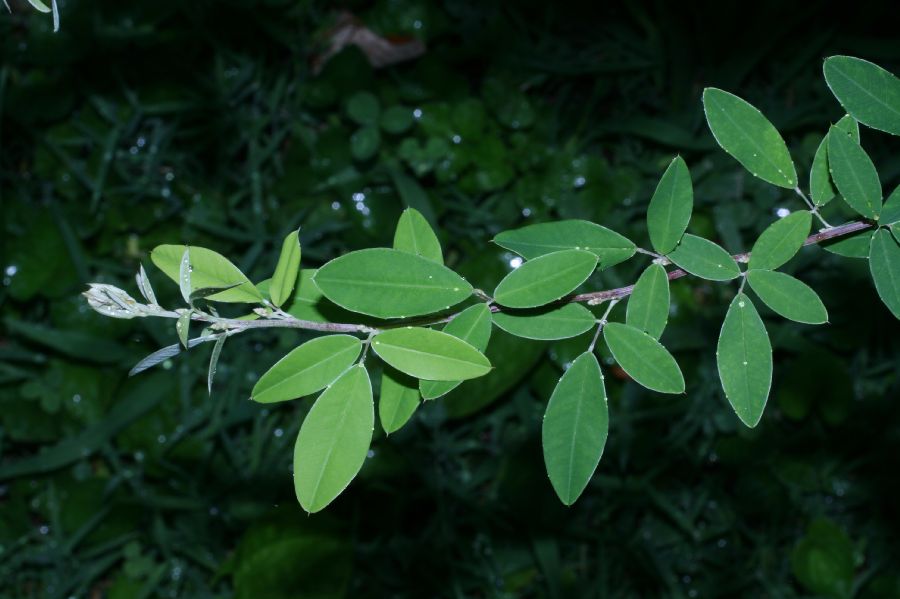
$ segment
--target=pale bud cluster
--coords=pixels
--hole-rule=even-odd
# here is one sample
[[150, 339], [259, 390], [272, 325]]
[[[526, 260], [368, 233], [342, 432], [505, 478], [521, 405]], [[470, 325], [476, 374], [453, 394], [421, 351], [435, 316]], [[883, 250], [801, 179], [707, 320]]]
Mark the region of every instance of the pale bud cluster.
[[160, 310], [158, 306], [145, 305], [138, 302], [123, 290], [112, 285], [93, 283], [83, 294], [91, 308], [103, 315], [115, 318], [126, 319], [137, 317], [143, 317], [158, 314]]

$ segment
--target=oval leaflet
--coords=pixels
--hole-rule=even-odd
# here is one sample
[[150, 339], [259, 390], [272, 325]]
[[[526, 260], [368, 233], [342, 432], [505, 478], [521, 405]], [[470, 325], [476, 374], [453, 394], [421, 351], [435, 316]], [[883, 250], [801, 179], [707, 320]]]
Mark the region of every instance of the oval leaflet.
[[379, 318], [400, 318], [434, 313], [459, 303], [471, 295], [472, 286], [450, 269], [425, 258], [395, 249], [375, 248], [352, 252], [330, 261], [319, 269], [313, 277], [313, 281], [326, 298], [346, 309]]

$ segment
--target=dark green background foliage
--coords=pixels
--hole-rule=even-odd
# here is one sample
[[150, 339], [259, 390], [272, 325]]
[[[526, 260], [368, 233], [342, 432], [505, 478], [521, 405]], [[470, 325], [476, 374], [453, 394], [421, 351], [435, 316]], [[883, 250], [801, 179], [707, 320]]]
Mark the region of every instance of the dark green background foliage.
[[[560, 505], [544, 473], [540, 444], [541, 413], [563, 366], [584, 350], [589, 337], [549, 345], [515, 340], [497, 331], [488, 353], [497, 371], [421, 408], [406, 427], [387, 438], [377, 431], [372, 455], [351, 487], [327, 511], [307, 518], [295, 500], [289, 472], [293, 440], [310, 400], [267, 406], [247, 401], [256, 378], [304, 336], [290, 331], [248, 333], [226, 344], [212, 398], [205, 391], [206, 345], [130, 380], [126, 372], [143, 354], [177, 341], [170, 322], [111, 320], [91, 312], [78, 293], [98, 279], [135, 291], [132, 274], [143, 261], [164, 304], [177, 305], [178, 290], [150, 266], [147, 251], [161, 242], [199, 244], [227, 255], [256, 281], [269, 277], [285, 234], [302, 224], [303, 263], [314, 267], [348, 250], [390, 245], [394, 224], [406, 202], [436, 221], [448, 264], [488, 290], [508, 271], [511, 254], [488, 243], [501, 230], [557, 218], [584, 218], [612, 227], [645, 246], [644, 210], [660, 174], [676, 152], [688, 159], [697, 192], [691, 229], [734, 252], [746, 250], [780, 207], [801, 208], [797, 197], [754, 179], [714, 145], [703, 119], [699, 93], [707, 84], [731, 90], [759, 107], [785, 135], [803, 174], [826, 128], [843, 114], [821, 77], [821, 58], [838, 52], [866, 58], [900, 73], [900, 46], [892, 4], [831, 8], [814, 2], [791, 14], [781, 1], [747, 4], [740, 15], [721, 3], [624, 3], [613, 9], [546, 3], [380, 1], [346, 6], [381, 35], [422, 37], [429, 49], [416, 61], [374, 71], [356, 49], [344, 50], [315, 77], [310, 69], [337, 14], [328, 4], [277, 0], [92, 2], [69, 0], [62, 8], [61, 33], [23, 3], [0, 17], [0, 191], [2, 195], [0, 369], [0, 597], [363, 597], [900, 596], [897, 457], [900, 453], [900, 328], [874, 293], [865, 264], [809, 247], [789, 266], [820, 292], [832, 317], [828, 327], [802, 327], [764, 313], [776, 351], [773, 397], [758, 429], [742, 427], [723, 397], [716, 375], [714, 345], [731, 291], [692, 278], [672, 284], [676, 309], [664, 339], [684, 369], [688, 394], [668, 397], [646, 391], [609, 369], [610, 434], [603, 461], [583, 497], [571, 509]], [[866, 128], [865, 141], [890, 192], [900, 179], [900, 155], [887, 137]], [[591, 290], [634, 282], [640, 263], [631, 262], [593, 276]], [[824, 212], [833, 223], [853, 217], [835, 201]]]

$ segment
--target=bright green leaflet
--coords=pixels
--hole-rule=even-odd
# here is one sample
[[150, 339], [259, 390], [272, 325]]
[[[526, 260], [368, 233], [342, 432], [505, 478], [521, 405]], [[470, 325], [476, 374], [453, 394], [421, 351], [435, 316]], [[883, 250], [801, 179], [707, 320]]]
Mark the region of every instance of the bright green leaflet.
[[716, 88], [706, 88], [703, 93], [703, 103], [708, 125], [718, 144], [729, 154], [737, 160], [753, 175], [777, 186], [792, 189], [797, 186], [796, 170], [785, 142], [775, 127], [759, 110], [737, 96]]
[[507, 332], [518, 337], [537, 340], [556, 340], [574, 337], [591, 329], [596, 324], [596, 318], [592, 312], [580, 304], [571, 303], [560, 306], [548, 307], [535, 309], [497, 312], [493, 314], [493, 321], [498, 327]]
[[847, 112], [863, 125], [900, 136], [900, 79], [877, 65], [861, 59], [847, 56], [834, 56], [825, 60], [823, 70], [826, 81], [832, 92]]
[[752, 269], [776, 269], [788, 262], [802, 247], [810, 231], [812, 218], [811, 213], [807, 211], [797, 211], [770, 224], [763, 232], [754, 244], [752, 248], [748, 267]]
[[693, 188], [690, 173], [684, 160], [678, 155], [670, 164], [660, 180], [650, 202], [647, 212], [647, 226], [652, 246], [659, 254], [667, 254], [675, 248], [686, 230], [693, 210]]
[[605, 325], [603, 330], [604, 338], [615, 360], [626, 373], [639, 384], [649, 389], [664, 393], [684, 393], [685, 383], [679, 366], [670, 353], [655, 339], [645, 332], [627, 324], [612, 322]]
[[371, 159], [377, 153], [381, 143], [381, 136], [379, 130], [376, 126], [364, 126], [351, 135], [350, 144], [351, 154], [355, 160], [364, 161]]
[[801, 281], [787, 274], [768, 270], [750, 270], [747, 275], [748, 282], [753, 290], [767, 306], [783, 317], [798, 322], [809, 324], [822, 324], [828, 321], [827, 310], [819, 297], [814, 290]]
[[900, 222], [900, 185], [898, 185], [885, 201], [883, 205], [880, 217], [881, 224], [885, 226]]
[[725, 281], [734, 279], [740, 276], [740, 270], [734, 259], [722, 248], [709, 240], [690, 234], [685, 234], [680, 244], [667, 257], [676, 265], [691, 274], [705, 279], [717, 281]]
[[387, 435], [398, 430], [408, 421], [419, 405], [419, 392], [415, 379], [389, 367], [385, 367], [382, 374], [378, 408], [380, 422]]
[[532, 308], [545, 305], [561, 298], [574, 290], [587, 280], [595, 269], [598, 261], [596, 254], [582, 250], [561, 250], [529, 260], [508, 274], [497, 286], [494, 292], [494, 298], [500, 305], [512, 308]]
[[635, 285], [632, 293], [628, 300], [626, 316], [626, 324], [646, 332], [653, 338], [659, 340], [668, 322], [670, 298], [669, 281], [665, 268], [657, 264], [651, 264], [641, 275]]
[[348, 116], [356, 123], [360, 125], [373, 125], [378, 122], [380, 110], [380, 104], [376, 96], [370, 92], [366, 91], [362, 91], [355, 94], [348, 99], [346, 108]]
[[[189, 251], [191, 268], [191, 290], [228, 287], [240, 282], [239, 286], [211, 295], [207, 299], [212, 301], [242, 303], [257, 303], [263, 301], [263, 296], [243, 273], [225, 257], [209, 249], [191, 246]], [[180, 263], [187, 246], [181, 245], [159, 245], [151, 251], [151, 261], [174, 282], [179, 283]]]
[[408, 207], [402, 214], [398, 222], [393, 241], [394, 249], [414, 254], [443, 265], [443, 256], [440, 242], [429, 224], [419, 211]]
[[185, 310], [179, 317], [176, 322], [176, 330], [179, 340], [183, 347], [188, 348], [188, 343], [192, 310]]
[[850, 207], [865, 217], [877, 219], [881, 211], [882, 191], [880, 180], [874, 165], [866, 152], [846, 134], [832, 126], [828, 136], [828, 151], [830, 171], [835, 185], [845, 201]]
[[887, 229], [879, 229], [872, 239], [869, 260], [870, 270], [879, 296], [895, 317], [900, 319], [900, 245]]
[[298, 277], [301, 257], [301, 250], [298, 231], [294, 231], [285, 238], [275, 270], [269, 286], [269, 296], [274, 305], [280, 307], [290, 296]]
[[190, 251], [186, 248], [182, 255], [179, 265], [179, 271], [178, 282], [182, 298], [186, 303], [190, 303], [190, 297], [192, 293], [191, 282], [191, 274]]
[[820, 244], [825, 251], [845, 257], [866, 259], [868, 258], [871, 245], [871, 240], [874, 234], [873, 230], [864, 230], [859, 232], [837, 240]]
[[598, 256], [601, 268], [607, 268], [626, 260], [635, 254], [635, 245], [628, 239], [609, 229], [585, 220], [564, 220], [555, 222], [535, 224], [498, 234], [493, 241], [497, 244], [530, 260], [546, 254], [566, 249], [577, 249], [590, 251]]
[[329, 385], [351, 366], [360, 354], [362, 347], [360, 340], [349, 335], [331, 335], [314, 339], [303, 344], [291, 351], [275, 364], [258, 380], [251, 393], [251, 399], [261, 403], [269, 403], [289, 400], [315, 393]]
[[[489, 342], [492, 328], [491, 323], [491, 312], [487, 304], [482, 303], [468, 308], [457, 315], [444, 327], [443, 331], [468, 343], [481, 352], [485, 351]], [[429, 400], [443, 396], [459, 385], [462, 381], [436, 381], [420, 380], [419, 389], [424, 399]]]
[[[815, 154], [810, 173], [810, 194], [813, 201], [817, 206], [824, 206], [835, 197], [836, 193], [831, 182], [827, 153], [828, 135], [826, 134], [820, 143]], [[845, 115], [834, 126], [846, 132], [859, 144], [859, 129], [857, 121], [849, 115]]]
[[459, 381], [483, 376], [491, 370], [491, 365], [487, 358], [473, 346], [449, 334], [421, 327], [406, 327], [383, 331], [372, 339], [372, 348], [385, 362], [404, 373], [420, 379], [442, 381]]
[[721, 329], [717, 349], [717, 363], [719, 375], [726, 396], [741, 421], [748, 427], [755, 427], [760, 420], [767, 401], [771, 385], [773, 365], [771, 344], [764, 325], [751, 301], [746, 295], [739, 293], [730, 305]]
[[345, 489], [360, 470], [367, 456], [374, 428], [374, 403], [368, 374], [362, 365], [356, 365], [348, 370], [317, 398], [300, 429], [294, 449], [294, 484], [296, 495], [303, 509], [311, 514], [323, 509]]
[[352, 252], [331, 261], [320, 268], [313, 278], [316, 285], [329, 300], [351, 311], [383, 318], [399, 318], [427, 314], [446, 309], [466, 299], [472, 292], [472, 286], [450, 269], [427, 259], [398, 250], [381, 248], [374, 248]]
[[607, 402], [603, 377], [597, 360], [592, 352], [586, 352], [576, 358], [560, 379], [549, 400], [542, 424], [542, 441], [545, 466], [553, 487], [563, 504], [572, 505], [583, 492], [599, 463], [607, 440], [609, 423]]

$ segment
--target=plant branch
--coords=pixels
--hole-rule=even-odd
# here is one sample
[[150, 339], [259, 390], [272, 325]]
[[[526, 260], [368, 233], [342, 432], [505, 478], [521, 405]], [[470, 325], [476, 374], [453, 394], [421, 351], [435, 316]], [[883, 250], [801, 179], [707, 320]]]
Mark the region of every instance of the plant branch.
[[[804, 242], [804, 246], [812, 245], [833, 239], [843, 237], [864, 230], [873, 228], [873, 224], [865, 221], [856, 221], [828, 228], [809, 236]], [[595, 305], [604, 301], [626, 297], [632, 294], [634, 285], [601, 291], [579, 294], [568, 298], [568, 302], [586, 302], [591, 305]], [[668, 279], [672, 281], [690, 274], [681, 269], [675, 269], [667, 273]], [[739, 263], [747, 263], [751, 254], [747, 252], [731, 256]]]
[[[327, 323], [298, 319], [279, 309], [274, 314], [275, 318], [262, 318], [255, 320], [224, 318], [195, 311], [191, 320], [208, 323], [215, 329], [222, 330], [229, 334], [234, 334], [254, 329], [275, 328], [289, 328], [334, 333], [345, 333], [371, 336], [385, 329], [403, 326], [426, 326], [447, 323], [459, 313], [410, 319], [385, 324], [381, 328], [351, 323]], [[596, 305], [606, 301], [614, 300], [609, 307], [610, 309], [618, 300], [632, 295], [634, 284], [618, 288], [572, 295], [558, 301], [558, 305], [580, 302]], [[857, 232], [873, 228], [873, 223], [862, 221], [854, 221], [837, 226], [826, 228], [806, 238], [804, 246], [812, 245], [853, 234]], [[184, 310], [169, 311], [157, 309], [143, 315], [178, 319]], [[680, 268], [676, 268], [666, 273], [670, 281], [679, 279], [690, 274]], [[739, 263], [747, 263], [751, 254], [747, 252], [731, 256]], [[501, 312], [504, 308], [492, 303], [489, 308], [493, 312]], [[474, 295], [484, 301], [491, 300], [488, 296], [482, 292]]]

